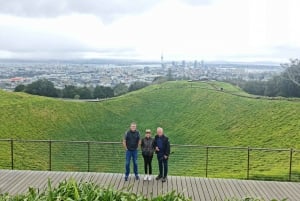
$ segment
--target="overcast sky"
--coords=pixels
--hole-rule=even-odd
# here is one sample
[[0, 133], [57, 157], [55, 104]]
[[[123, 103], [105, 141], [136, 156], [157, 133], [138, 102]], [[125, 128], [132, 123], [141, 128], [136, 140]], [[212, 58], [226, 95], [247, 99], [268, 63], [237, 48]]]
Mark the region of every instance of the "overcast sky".
[[162, 51], [166, 60], [216, 60], [239, 61], [264, 61], [285, 62], [292, 58], [300, 57], [300, 13], [300, 0], [0, 0], [0, 58], [39, 59], [58, 59], [107, 58], [159, 60]]

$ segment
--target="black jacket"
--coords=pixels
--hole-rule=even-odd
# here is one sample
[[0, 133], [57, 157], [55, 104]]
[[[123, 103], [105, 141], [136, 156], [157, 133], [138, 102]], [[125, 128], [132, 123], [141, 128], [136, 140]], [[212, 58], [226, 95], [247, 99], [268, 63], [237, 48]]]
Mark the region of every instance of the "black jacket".
[[[167, 137], [164, 135], [161, 136], [163, 142], [164, 152], [163, 154], [167, 156], [171, 155], [170, 154], [170, 143], [168, 137]], [[154, 142], [153, 145], [155, 149], [157, 146], [157, 141], [159, 137], [157, 134], [154, 139]], [[156, 153], [158, 153], [157, 150]]]

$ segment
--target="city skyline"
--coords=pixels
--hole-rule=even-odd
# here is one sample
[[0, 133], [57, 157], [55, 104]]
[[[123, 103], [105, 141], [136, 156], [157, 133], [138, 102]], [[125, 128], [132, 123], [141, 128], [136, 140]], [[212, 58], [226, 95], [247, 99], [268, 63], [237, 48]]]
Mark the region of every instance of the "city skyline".
[[57, 0], [45, 0], [38, 3], [33, 0], [22, 1], [16, 0], [6, 1], [0, 0], [1, 5], [0, 12], [0, 59], [56, 59], [60, 60], [77, 59], [118, 59], [159, 60], [163, 51], [164, 61], [180, 60], [231, 61], [253, 62], [260, 61], [268, 61], [280, 63], [287, 62], [291, 58], [296, 58], [300, 48], [300, 29], [296, 22], [300, 17], [297, 9], [300, 5], [298, 0], [203, 0], [172, 0], [131, 1], [127, 0], [119, 1], [115, 0], [109, 1], [89, 0], [85, 1]]

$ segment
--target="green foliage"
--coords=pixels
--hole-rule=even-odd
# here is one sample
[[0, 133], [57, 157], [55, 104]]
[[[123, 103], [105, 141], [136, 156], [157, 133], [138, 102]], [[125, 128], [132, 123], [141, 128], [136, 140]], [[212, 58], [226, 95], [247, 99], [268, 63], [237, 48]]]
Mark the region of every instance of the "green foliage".
[[243, 89], [247, 92], [252, 94], [266, 96], [274, 97], [278, 96], [287, 97], [300, 97], [300, 61], [298, 60], [291, 60], [291, 62], [292, 63], [283, 65], [285, 68], [284, 72], [282, 72], [279, 76], [275, 76], [271, 79], [265, 82], [263, 81], [247, 81], [249, 82], [240, 81], [240, 84]]
[[24, 91], [27, 93], [35, 95], [45, 96], [52, 97], [58, 97], [58, 91], [54, 86], [54, 84], [46, 79], [40, 79], [26, 86]]
[[21, 84], [17, 86], [16, 86], [14, 90], [16, 92], [20, 92], [24, 91], [26, 87], [24, 86], [26, 85]]
[[114, 92], [112, 88], [111, 87], [97, 86], [96, 87], [94, 90], [94, 98], [98, 98], [100, 99], [113, 97], [114, 96]]
[[155, 79], [151, 82], [154, 84], [161, 84], [167, 81], [169, 79], [166, 77], [161, 76], [154, 78]]
[[111, 188], [103, 188], [91, 182], [77, 182], [71, 179], [71, 180], [60, 182], [57, 188], [52, 188], [50, 180], [48, 183], [48, 188], [43, 192], [39, 192], [36, 189], [30, 188], [26, 194], [22, 195], [12, 196], [5, 194], [0, 195], [0, 201], [25, 201], [23, 200], [32, 201], [47, 201], [68, 200], [97, 201], [97, 200], [112, 201], [172, 201], [190, 201], [191, 199], [183, 197], [183, 195], [172, 192], [165, 195], [161, 195], [155, 198], [147, 198], [141, 195], [138, 195], [124, 190], [118, 191]]
[[130, 85], [128, 90], [129, 92], [138, 90], [143, 88], [149, 85], [147, 82], [135, 81], [137, 82], [135, 82]]
[[128, 87], [125, 85], [127, 84], [121, 83], [119, 84], [118, 84], [113, 88], [114, 94], [115, 96], [119, 96], [127, 93], [128, 91]]

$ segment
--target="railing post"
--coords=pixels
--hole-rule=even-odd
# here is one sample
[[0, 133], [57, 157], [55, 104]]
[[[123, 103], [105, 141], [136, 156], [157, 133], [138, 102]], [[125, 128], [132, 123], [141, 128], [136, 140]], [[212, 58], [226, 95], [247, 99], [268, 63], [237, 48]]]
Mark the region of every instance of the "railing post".
[[208, 176], [208, 151], [209, 147], [207, 145], [206, 150], [206, 179]]
[[290, 152], [290, 158], [289, 171], [289, 181], [291, 181], [292, 170], [292, 166], [293, 154], [293, 150], [291, 147]]
[[11, 144], [10, 142], [11, 146], [11, 168], [13, 171], [14, 167], [14, 143], [13, 139], [10, 140]]
[[247, 180], [249, 180], [249, 176], [250, 166], [250, 149], [248, 146], [247, 155]]
[[53, 141], [49, 140], [49, 171], [52, 171], [52, 142]]
[[88, 154], [87, 158], [88, 162], [87, 160], [88, 164], [88, 172], [90, 172], [90, 142], [88, 141], [87, 143], [88, 147], [88, 151], [87, 155]]

